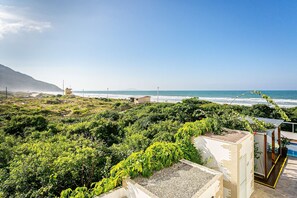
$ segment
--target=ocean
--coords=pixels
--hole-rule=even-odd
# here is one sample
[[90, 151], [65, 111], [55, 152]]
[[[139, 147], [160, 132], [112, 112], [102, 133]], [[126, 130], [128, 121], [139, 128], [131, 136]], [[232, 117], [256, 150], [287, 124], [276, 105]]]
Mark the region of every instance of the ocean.
[[[248, 106], [256, 104], [267, 104], [267, 102], [259, 96], [251, 93], [251, 91], [245, 91], [247, 90], [239, 91], [200, 91], [192, 90], [194, 91], [184, 90], [161, 90], [158, 92], [157, 90], [145, 91], [111, 91], [74, 91], [74, 94], [87, 97], [103, 97], [127, 99], [130, 97], [151, 96], [151, 100], [155, 102], [180, 102], [182, 99], [194, 97], [198, 97], [199, 99], [206, 100], [222, 104], [227, 104], [248, 105]], [[279, 106], [284, 107], [297, 107], [297, 90], [267, 91], [261, 91], [261, 92], [271, 97]]]

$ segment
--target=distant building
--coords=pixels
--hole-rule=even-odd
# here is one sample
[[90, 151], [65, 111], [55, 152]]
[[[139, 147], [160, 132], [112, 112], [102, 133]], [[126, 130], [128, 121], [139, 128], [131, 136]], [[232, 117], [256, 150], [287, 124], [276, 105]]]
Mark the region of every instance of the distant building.
[[72, 95], [72, 89], [70, 88], [66, 88], [64, 91], [64, 95]]
[[130, 97], [130, 102], [134, 102], [132, 103], [137, 104], [150, 103], [151, 101], [151, 96], [144, 96], [142, 97]]

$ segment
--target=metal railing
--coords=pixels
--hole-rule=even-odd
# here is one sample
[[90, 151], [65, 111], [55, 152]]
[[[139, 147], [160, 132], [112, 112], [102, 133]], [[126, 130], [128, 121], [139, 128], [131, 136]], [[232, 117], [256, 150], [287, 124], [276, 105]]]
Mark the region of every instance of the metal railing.
[[[288, 132], [297, 133], [297, 123], [293, 122], [283, 122], [281, 126], [281, 130], [284, 131]], [[288, 125], [291, 125], [289, 128]], [[288, 129], [292, 128], [291, 129], [291, 130]]]

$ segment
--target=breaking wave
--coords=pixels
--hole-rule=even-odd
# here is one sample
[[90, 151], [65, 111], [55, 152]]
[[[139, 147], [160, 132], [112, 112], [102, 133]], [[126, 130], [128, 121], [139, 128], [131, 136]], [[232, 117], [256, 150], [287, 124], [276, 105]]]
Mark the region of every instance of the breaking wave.
[[[264, 99], [260, 98], [241, 98], [221, 97], [199, 97], [199, 99], [213, 102], [221, 104], [227, 104], [242, 105], [249, 106], [257, 104], [268, 104]], [[78, 92], [80, 93], [74, 93], [77, 95], [87, 97], [102, 97], [106, 98], [107, 97], [117, 99], [127, 99], [130, 97], [140, 97], [144, 95], [132, 95], [112, 94], [90, 93], [84, 93]], [[191, 96], [151, 96], [151, 101], [154, 102], [166, 102], [175, 103], [180, 102], [184, 99], [191, 98]], [[273, 99], [280, 107], [284, 107], [288, 108], [297, 106], [297, 100], [293, 99]]]

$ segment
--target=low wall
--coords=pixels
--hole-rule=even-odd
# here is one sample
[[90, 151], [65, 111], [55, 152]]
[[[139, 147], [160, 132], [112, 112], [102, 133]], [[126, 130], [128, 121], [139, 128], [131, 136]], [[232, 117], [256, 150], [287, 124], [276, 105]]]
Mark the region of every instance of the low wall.
[[117, 188], [107, 193], [105, 193], [99, 196], [95, 197], [96, 198], [123, 198], [127, 197], [127, 191], [123, 188]]

